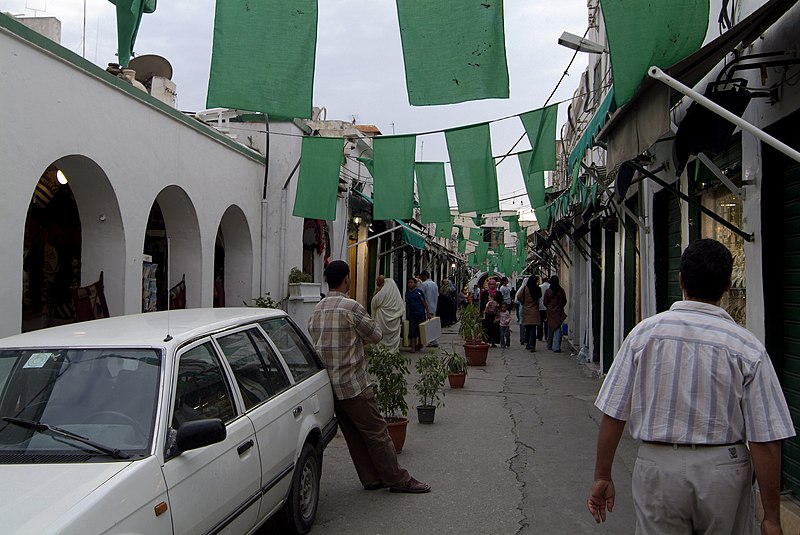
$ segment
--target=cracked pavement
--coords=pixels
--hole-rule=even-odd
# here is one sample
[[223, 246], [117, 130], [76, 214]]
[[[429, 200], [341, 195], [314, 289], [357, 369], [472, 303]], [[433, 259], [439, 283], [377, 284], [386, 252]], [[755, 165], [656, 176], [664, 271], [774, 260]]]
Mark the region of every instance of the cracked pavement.
[[[638, 444], [632, 441], [626, 431], [617, 453], [614, 469], [617, 497], [616, 506], [604, 525], [596, 525], [585, 506], [593, 474], [595, 448], [600, 412], [592, 405], [601, 381], [586, 367], [577, 363], [567, 350], [559, 354], [545, 350], [542, 342], [533, 354], [518, 344], [518, 327], [512, 325], [512, 345], [510, 349], [491, 348], [486, 367], [470, 367], [464, 390], [444, 389], [443, 405], [437, 409], [434, 425], [417, 424], [413, 363], [419, 354], [405, 352], [412, 360], [408, 399], [409, 409], [408, 438], [398, 461], [415, 477], [432, 485], [432, 493], [421, 495], [392, 494], [385, 490], [371, 492], [362, 490], [340, 432], [325, 451], [318, 516], [311, 534], [484, 534], [633, 533], [634, 520], [630, 481]], [[455, 326], [445, 329], [439, 346], [464, 352]], [[271, 533], [267, 528], [258, 533]]]

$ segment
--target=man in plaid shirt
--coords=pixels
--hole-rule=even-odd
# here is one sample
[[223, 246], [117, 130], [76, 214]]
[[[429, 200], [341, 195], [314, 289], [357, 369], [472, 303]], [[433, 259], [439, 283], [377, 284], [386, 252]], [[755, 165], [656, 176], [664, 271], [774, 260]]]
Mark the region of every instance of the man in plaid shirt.
[[374, 490], [389, 487], [392, 492], [425, 493], [430, 491], [430, 486], [411, 477], [408, 472], [399, 466], [395, 449], [387, 430], [386, 423], [377, 408], [372, 387], [368, 384], [367, 371], [367, 361], [364, 351], [364, 343], [374, 344], [381, 340], [382, 334], [375, 321], [358, 302], [347, 297], [350, 286], [349, 266], [344, 261], [332, 261], [325, 270], [324, 275], [329, 287], [328, 296], [317, 304], [308, 324], [308, 329], [318, 353], [324, 362], [331, 381], [334, 394], [334, 406], [338, 421], [360, 480], [365, 489]]

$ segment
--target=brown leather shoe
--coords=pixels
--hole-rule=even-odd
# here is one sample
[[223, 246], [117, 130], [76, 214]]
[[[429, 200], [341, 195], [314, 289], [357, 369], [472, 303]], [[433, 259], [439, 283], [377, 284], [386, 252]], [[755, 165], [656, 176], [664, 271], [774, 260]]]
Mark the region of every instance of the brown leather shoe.
[[364, 489], [370, 491], [382, 489], [386, 487], [386, 486], [382, 481], [378, 481], [378, 482], [367, 484], [364, 485]]
[[412, 477], [404, 483], [390, 487], [390, 492], [397, 493], [428, 493], [431, 489], [430, 485], [423, 483], [418, 481]]

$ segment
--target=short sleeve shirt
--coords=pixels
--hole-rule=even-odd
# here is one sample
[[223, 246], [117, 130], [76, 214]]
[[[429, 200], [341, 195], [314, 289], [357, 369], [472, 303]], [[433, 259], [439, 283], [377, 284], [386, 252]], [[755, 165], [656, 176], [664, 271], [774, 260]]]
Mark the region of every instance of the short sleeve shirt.
[[632, 330], [619, 351], [601, 388], [595, 404], [602, 412], [615, 419], [628, 421], [632, 438], [640, 440], [684, 444], [729, 444], [741, 441], [767, 442], [795, 436], [795, 432], [785, 398], [766, 350], [755, 336], [735, 323], [723, 309], [709, 304], [691, 301], [678, 301], [668, 311], [644, 320]]

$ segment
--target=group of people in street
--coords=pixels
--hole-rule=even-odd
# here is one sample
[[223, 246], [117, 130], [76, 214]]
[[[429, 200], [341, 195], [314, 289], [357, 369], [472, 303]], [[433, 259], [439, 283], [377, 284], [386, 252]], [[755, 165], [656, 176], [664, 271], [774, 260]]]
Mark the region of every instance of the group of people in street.
[[[616, 490], [611, 474], [616, 450], [625, 427], [640, 445], [631, 481], [637, 533], [753, 534], [756, 530], [753, 483], [757, 481], [764, 515], [760, 525], [761, 534], [780, 534], [781, 441], [796, 434], [779, 380], [763, 344], [751, 333], [739, 325], [720, 307], [721, 299], [730, 288], [733, 262], [730, 251], [716, 240], [702, 239], [692, 242], [681, 257], [679, 281], [684, 296], [667, 311], [641, 321], [626, 337], [599, 391], [595, 405], [603, 412], [598, 435], [594, 478], [586, 505], [597, 523], [604, 522], [615, 506]], [[309, 332], [331, 378], [338, 420], [361, 484], [369, 491], [388, 487], [393, 492], [425, 493], [431, 489], [401, 468], [367, 378], [364, 345], [379, 342], [398, 346], [402, 310], [411, 308], [409, 296], [413, 296], [416, 318], [426, 317], [433, 309], [424, 289], [427, 275], [418, 289], [415, 279], [409, 280], [405, 300], [392, 280], [380, 278], [372, 305], [377, 319], [372, 319], [361, 305], [346, 296], [349, 286], [349, 268], [345, 262], [334, 261], [324, 271], [331, 291], [317, 306], [308, 324]], [[566, 294], [556, 275], [545, 281], [531, 275], [514, 295], [512, 303], [519, 304], [524, 343], [531, 351], [543, 337], [554, 351], [560, 350], [561, 327], [565, 318]], [[510, 319], [508, 280], [490, 280], [478, 295], [485, 321], [497, 326], [497, 339], [502, 346], [508, 345]]]

